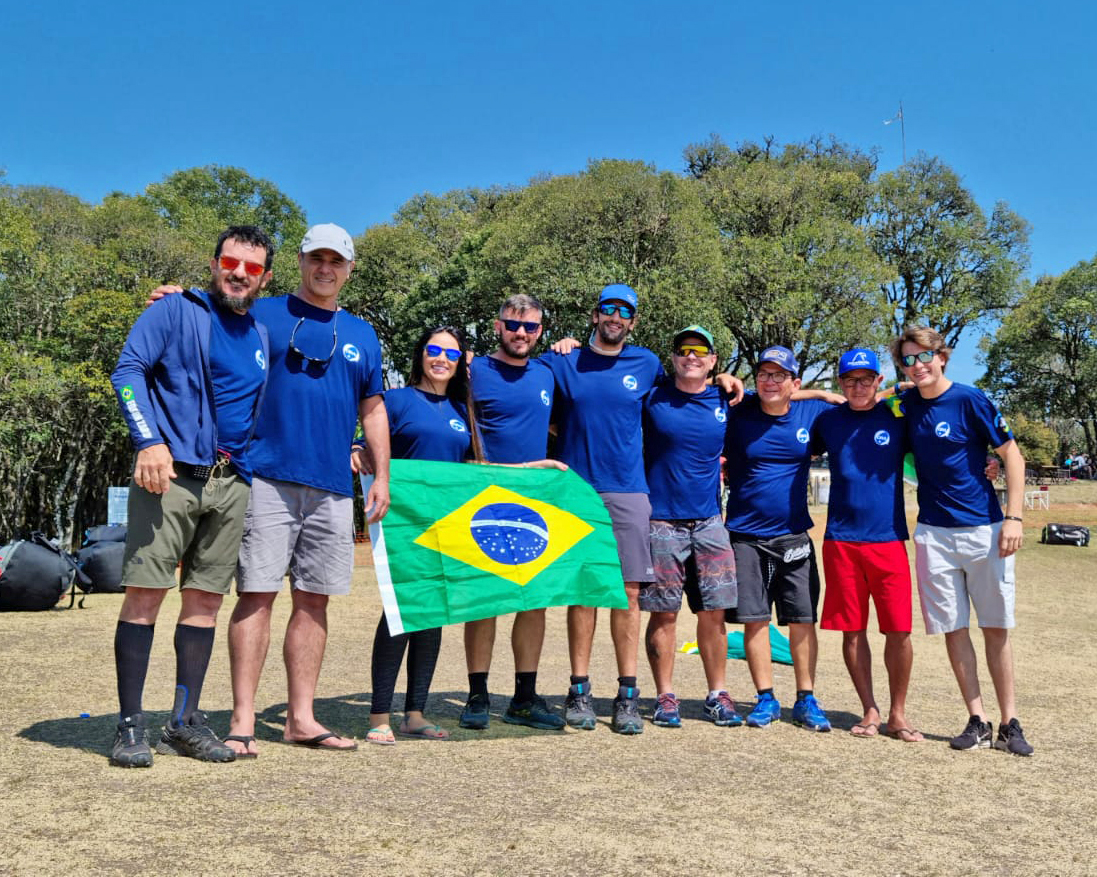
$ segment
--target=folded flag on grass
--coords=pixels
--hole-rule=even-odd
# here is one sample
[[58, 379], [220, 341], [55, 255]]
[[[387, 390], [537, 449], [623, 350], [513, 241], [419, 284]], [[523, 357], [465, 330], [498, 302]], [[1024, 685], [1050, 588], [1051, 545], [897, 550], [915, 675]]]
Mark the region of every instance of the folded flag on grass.
[[572, 471], [406, 460], [391, 461], [391, 508], [381, 523], [370, 528], [376, 574], [390, 631], [397, 634], [549, 606], [574, 605], [628, 608], [610, 517], [598, 494]]

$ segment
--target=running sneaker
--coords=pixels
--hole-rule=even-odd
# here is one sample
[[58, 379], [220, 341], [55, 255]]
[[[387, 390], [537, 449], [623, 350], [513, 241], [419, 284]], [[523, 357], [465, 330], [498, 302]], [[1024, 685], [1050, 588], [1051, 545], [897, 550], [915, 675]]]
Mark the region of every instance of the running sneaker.
[[490, 697], [479, 694], [470, 694], [465, 706], [462, 711], [459, 720], [459, 726], [466, 729], [483, 730], [489, 726], [490, 718], [489, 710], [490, 706]]
[[831, 731], [831, 725], [825, 713], [816, 699], [811, 693], [796, 701], [792, 711], [792, 720], [795, 725], [805, 727], [810, 730], [820, 732], [827, 732]]
[[652, 721], [655, 726], [670, 728], [681, 728], [680, 703], [673, 693], [668, 693], [658, 695]]
[[196, 710], [186, 724], [173, 725], [170, 721], [164, 728], [155, 750], [161, 754], [177, 754], [203, 761], [220, 762], [233, 762], [236, 757], [234, 750], [223, 743], [208, 725], [206, 712]]
[[611, 728], [614, 732], [625, 735], [635, 735], [643, 732], [643, 725], [639, 710], [638, 698], [640, 689], [634, 687], [626, 688], [621, 687], [613, 703], [613, 713], [611, 721]]
[[721, 690], [714, 696], [707, 697], [703, 707], [705, 717], [716, 725], [723, 727], [737, 727], [743, 724], [743, 720], [736, 710], [735, 704], [727, 691]]
[[520, 703], [512, 699], [503, 716], [503, 721], [512, 724], [522, 725], [543, 730], [559, 730], [564, 728], [566, 723], [563, 718], [551, 711], [547, 703], [543, 698], [536, 696], [532, 701]]
[[592, 705], [591, 686], [589, 682], [570, 685], [565, 702], [565, 719], [568, 726], [587, 730], [592, 730], [596, 727], [597, 717]]
[[975, 749], [987, 748], [991, 746], [992, 725], [988, 722], [984, 722], [981, 716], [971, 715], [963, 732], [950, 740], [950, 746], [955, 750], [965, 751]]
[[769, 726], [772, 722], [780, 720], [781, 708], [779, 703], [772, 693], [757, 694], [755, 704], [746, 719], [746, 726], [760, 728]]
[[148, 743], [144, 713], [135, 713], [134, 715], [122, 718], [118, 724], [110, 758], [112, 764], [122, 767], [151, 767], [153, 760], [152, 752]]
[[1019, 722], [1016, 718], [1012, 718], [1008, 724], [999, 724], [997, 738], [993, 745], [995, 749], [1006, 751], [1012, 754], [1022, 756], [1032, 756], [1034, 749], [1026, 740]]

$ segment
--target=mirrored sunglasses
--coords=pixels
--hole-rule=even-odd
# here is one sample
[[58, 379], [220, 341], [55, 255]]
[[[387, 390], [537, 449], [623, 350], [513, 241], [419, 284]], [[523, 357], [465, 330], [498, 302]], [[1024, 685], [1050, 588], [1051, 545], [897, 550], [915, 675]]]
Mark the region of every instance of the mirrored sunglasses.
[[226, 271], [234, 271], [242, 262], [246, 275], [254, 277], [259, 276], [265, 272], [265, 266], [262, 264], [225, 255], [219, 257], [219, 266]]
[[425, 348], [427, 355], [431, 357], [436, 357], [440, 356], [444, 353], [447, 359], [452, 362], [457, 362], [462, 355], [460, 350], [455, 348], [444, 348], [435, 344], [428, 344]]

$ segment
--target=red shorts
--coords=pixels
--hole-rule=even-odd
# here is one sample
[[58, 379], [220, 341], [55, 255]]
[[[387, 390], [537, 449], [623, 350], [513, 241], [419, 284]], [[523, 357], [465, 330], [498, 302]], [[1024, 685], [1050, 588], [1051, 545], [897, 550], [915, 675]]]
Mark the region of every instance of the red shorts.
[[825, 591], [820, 626], [825, 629], [845, 631], [867, 630], [869, 595], [873, 597], [880, 633], [911, 632], [912, 584], [909, 561], [903, 541], [877, 543], [824, 540], [822, 553], [825, 582]]

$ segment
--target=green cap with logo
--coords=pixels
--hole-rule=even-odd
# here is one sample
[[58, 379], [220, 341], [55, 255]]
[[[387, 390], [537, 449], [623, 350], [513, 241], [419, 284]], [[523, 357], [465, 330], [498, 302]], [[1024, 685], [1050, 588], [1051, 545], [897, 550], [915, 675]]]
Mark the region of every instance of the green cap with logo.
[[715, 350], [713, 336], [704, 327], [695, 324], [686, 327], [676, 333], [673, 340], [674, 347], [677, 347], [685, 336], [694, 335], [699, 337], [705, 340], [711, 350]]

